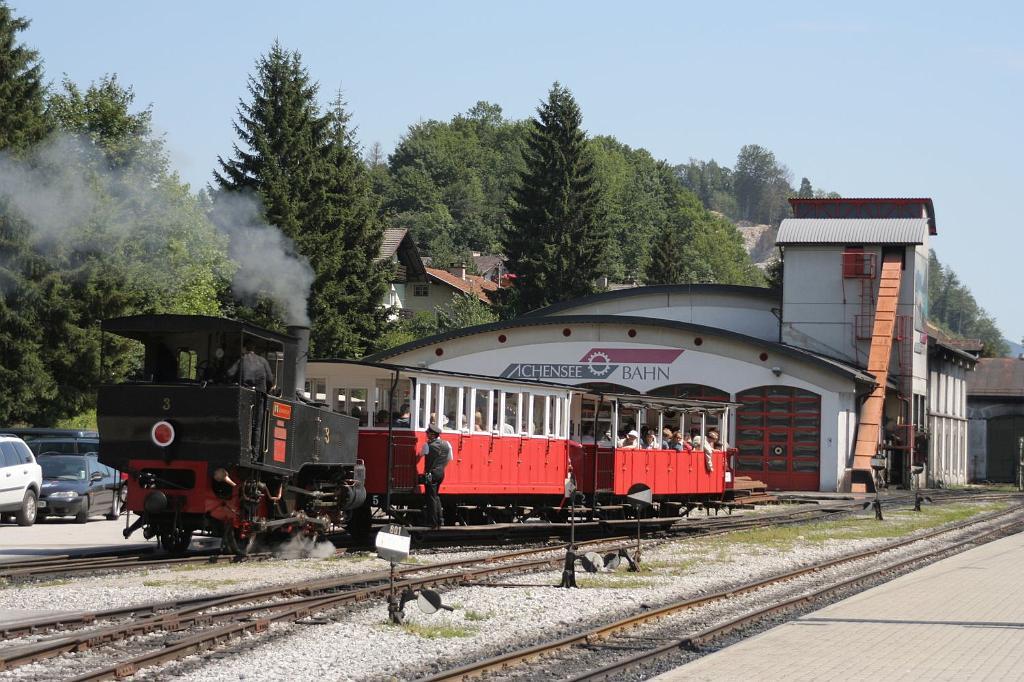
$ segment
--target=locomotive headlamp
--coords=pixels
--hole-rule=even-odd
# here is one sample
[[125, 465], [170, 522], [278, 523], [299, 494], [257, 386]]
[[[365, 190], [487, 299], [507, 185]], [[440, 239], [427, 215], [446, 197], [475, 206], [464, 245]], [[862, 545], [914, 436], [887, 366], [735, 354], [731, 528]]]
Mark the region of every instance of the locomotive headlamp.
[[168, 421], [160, 421], [155, 423], [151, 429], [151, 439], [158, 447], [167, 447], [174, 441], [175, 435], [174, 427]]
[[224, 483], [233, 487], [236, 485], [231, 479], [227, 470], [223, 468], [218, 468], [213, 471], [212, 476], [213, 480], [218, 483]]

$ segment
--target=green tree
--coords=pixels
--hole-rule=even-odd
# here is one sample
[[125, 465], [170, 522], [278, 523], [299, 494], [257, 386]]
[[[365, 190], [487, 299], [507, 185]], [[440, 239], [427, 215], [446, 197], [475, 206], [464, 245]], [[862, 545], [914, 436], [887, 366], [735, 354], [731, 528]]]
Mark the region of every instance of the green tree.
[[594, 180], [594, 166], [582, 127], [582, 114], [570, 91], [556, 82], [533, 120], [526, 155], [526, 166], [521, 185], [514, 194], [514, 205], [510, 215], [511, 228], [506, 231], [505, 245], [510, 271], [516, 274], [515, 285], [521, 310], [537, 308], [562, 300], [579, 297], [596, 291], [596, 277], [602, 273], [610, 236], [600, 211], [602, 199]]
[[804, 177], [801, 180], [801, 184], [796, 196], [799, 198], [814, 198], [814, 190], [808, 178]]
[[376, 309], [383, 297], [385, 273], [374, 262], [383, 234], [369, 173], [357, 153], [358, 147], [340, 96], [324, 114], [317, 103], [318, 85], [312, 80], [297, 51], [288, 51], [275, 41], [268, 54], [257, 59], [255, 73], [248, 78], [249, 101], [240, 101], [234, 128], [242, 146], [235, 144], [232, 159], [218, 158], [220, 171], [213, 174], [222, 191], [252, 193], [260, 199], [265, 219], [294, 241], [297, 252], [308, 259], [315, 274], [309, 301], [311, 317], [311, 352], [321, 357], [360, 356], [376, 339], [383, 321]]
[[950, 268], [941, 264], [933, 250], [929, 252], [929, 302], [928, 317], [931, 322], [945, 331], [955, 336], [980, 339], [984, 343], [982, 355], [986, 357], [1000, 357], [1008, 353], [1008, 347], [995, 321], [977, 302], [967, 286], [961, 283], [955, 272]]
[[[432, 120], [412, 125], [389, 159], [390, 179], [384, 208], [392, 226], [409, 228], [417, 242], [438, 264], [444, 261], [466, 261], [470, 250], [492, 252], [500, 248], [500, 237], [509, 224], [507, 207], [510, 194], [524, 165], [522, 156], [527, 128], [525, 123], [505, 120], [498, 105], [481, 101], [464, 114], [460, 114], [445, 122]], [[457, 254], [451, 250], [458, 244]]]
[[711, 281], [712, 273], [707, 263], [696, 256], [694, 243], [697, 232], [701, 229], [701, 222], [705, 220], [705, 212], [696, 196], [681, 189], [675, 199], [669, 219], [665, 221], [653, 240], [654, 245], [651, 258], [646, 271], [645, 284], [673, 284]]
[[323, 188], [310, 203], [311, 218], [322, 225], [323, 240], [317, 240], [325, 253], [309, 255], [311, 263], [318, 274], [313, 286], [315, 295], [310, 312], [316, 322], [311, 339], [311, 351], [322, 357], [359, 357], [376, 344], [380, 331], [386, 324], [386, 313], [381, 304], [392, 272], [377, 260], [383, 238], [383, 225], [378, 214], [378, 199], [374, 196], [371, 176], [359, 155], [359, 151], [342, 98], [338, 93], [328, 113], [330, 123], [323, 177], [317, 184]]
[[498, 316], [490, 306], [475, 295], [467, 293], [459, 293], [454, 296], [450, 302], [437, 309], [437, 328], [435, 333], [442, 333], [447, 331], [490, 323], [497, 320]]
[[[0, 423], [38, 423], [37, 416], [40, 407], [57, 395], [57, 385], [44, 363], [46, 338], [39, 318], [49, 310], [56, 311], [66, 308], [59, 299], [51, 301], [49, 284], [56, 276], [46, 263], [31, 247], [30, 225], [13, 210], [6, 192], [0, 186], [0, 357], [0, 383], [5, 388], [0, 394]], [[49, 126], [45, 113], [45, 91], [42, 67], [37, 52], [18, 42], [18, 34], [28, 28], [29, 20], [14, 16], [6, 3], [0, 3], [0, 171], [4, 171], [18, 157], [47, 134]]]
[[43, 69], [37, 51], [17, 42], [17, 35], [29, 27], [30, 21], [21, 17], [15, 17], [6, 2], [0, 2], [0, 149], [9, 153], [23, 151], [44, 137], [49, 130], [49, 123], [45, 114], [45, 100], [46, 88], [43, 82]]
[[789, 173], [785, 166], [780, 165], [771, 151], [758, 145], [745, 145], [740, 150], [732, 175], [735, 197], [739, 207], [739, 219], [759, 223], [778, 224], [787, 212], [787, 198], [793, 194], [793, 190], [789, 183]]

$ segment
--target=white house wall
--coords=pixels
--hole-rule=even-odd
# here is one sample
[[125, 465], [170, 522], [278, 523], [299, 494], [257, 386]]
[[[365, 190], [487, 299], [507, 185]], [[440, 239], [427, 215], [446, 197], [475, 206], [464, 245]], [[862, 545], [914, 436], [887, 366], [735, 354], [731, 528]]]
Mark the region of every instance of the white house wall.
[[930, 438], [927, 477], [929, 486], [962, 485], [968, 483], [972, 467], [968, 457], [968, 425], [966, 399], [966, 369], [962, 362], [933, 359], [929, 380], [930, 384], [928, 425]]

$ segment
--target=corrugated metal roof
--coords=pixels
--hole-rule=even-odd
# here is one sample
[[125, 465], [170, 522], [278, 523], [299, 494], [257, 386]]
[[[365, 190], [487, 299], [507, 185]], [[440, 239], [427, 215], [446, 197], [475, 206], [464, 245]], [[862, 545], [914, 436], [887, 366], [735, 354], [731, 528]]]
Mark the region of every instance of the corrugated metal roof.
[[879, 219], [857, 218], [790, 218], [782, 221], [776, 241], [777, 245], [803, 244], [923, 244], [928, 234], [928, 223], [927, 219], [907, 218], [891, 218]]
[[1004, 397], [1024, 397], [1024, 360], [1012, 358], [981, 358], [974, 371], [967, 374], [967, 397], [977, 396]]

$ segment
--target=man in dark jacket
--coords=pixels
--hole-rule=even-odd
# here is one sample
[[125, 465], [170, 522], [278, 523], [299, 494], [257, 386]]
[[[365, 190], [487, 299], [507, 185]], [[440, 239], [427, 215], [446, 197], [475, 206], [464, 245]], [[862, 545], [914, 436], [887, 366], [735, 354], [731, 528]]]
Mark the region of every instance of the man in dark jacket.
[[445, 468], [453, 456], [450, 444], [440, 439], [440, 429], [434, 424], [430, 424], [427, 428], [427, 442], [419, 454], [425, 458], [424, 477], [424, 482], [426, 497], [424, 509], [424, 517], [425, 525], [435, 529], [444, 524], [443, 511], [439, 495], [439, 489], [444, 478]]
[[228, 376], [234, 378], [237, 374], [240, 385], [256, 389], [265, 393], [269, 393], [273, 386], [273, 374], [268, 361], [261, 355], [256, 354], [252, 342], [247, 341], [244, 346], [244, 352], [241, 358], [228, 369]]

